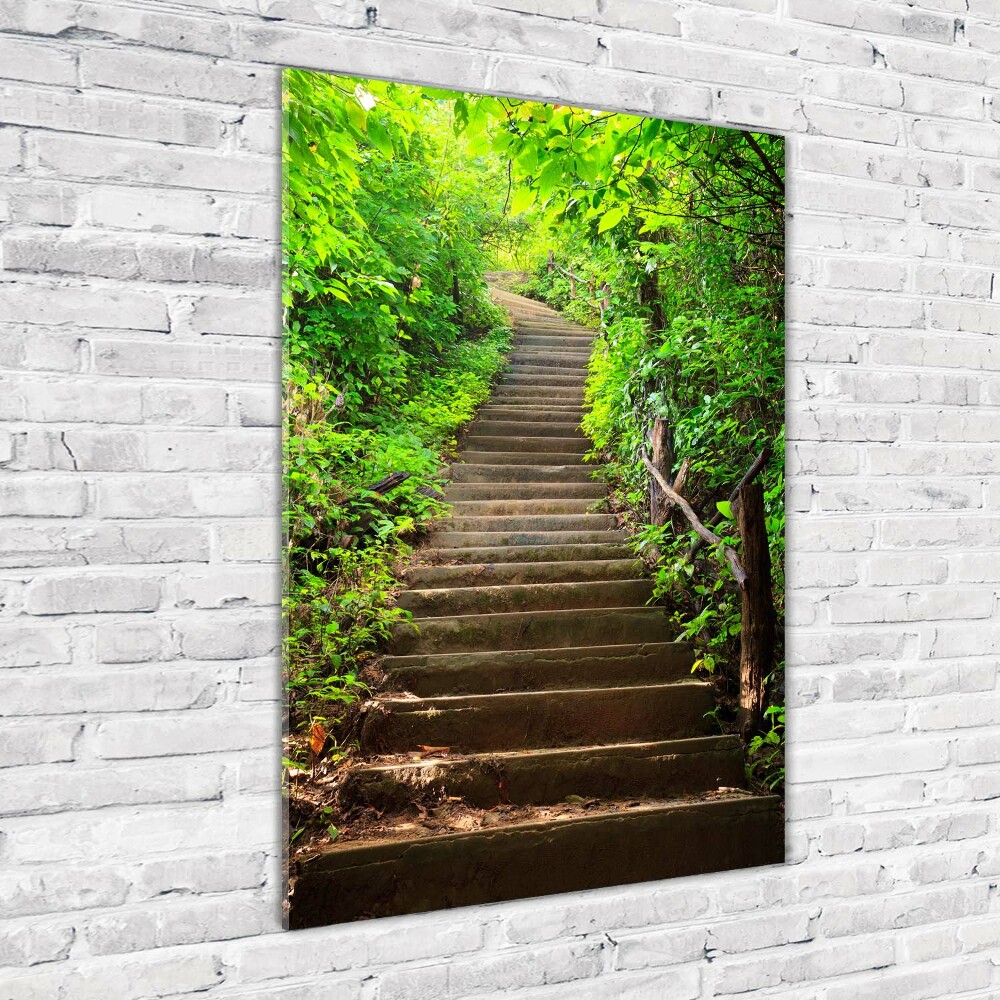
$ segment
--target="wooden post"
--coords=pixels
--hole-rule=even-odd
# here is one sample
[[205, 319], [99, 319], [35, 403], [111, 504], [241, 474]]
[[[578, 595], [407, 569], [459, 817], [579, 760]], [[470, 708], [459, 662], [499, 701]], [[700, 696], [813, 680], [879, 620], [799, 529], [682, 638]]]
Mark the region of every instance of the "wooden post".
[[[672, 477], [673, 456], [669, 428], [665, 420], [661, 418], [655, 418], [649, 437], [651, 463], [669, 484]], [[653, 475], [650, 482], [650, 524], [661, 525], [666, 522], [666, 510], [662, 500], [663, 492]]]
[[775, 616], [771, 588], [770, 560], [764, 508], [763, 487], [760, 483], [749, 483], [739, 488], [734, 511], [742, 543], [740, 557], [747, 578], [742, 590], [739, 729], [745, 740], [763, 729], [765, 701], [765, 680], [772, 667], [775, 637]]
[[547, 271], [550, 276], [553, 273], [555, 265], [554, 262], [554, 251], [550, 249], [548, 252], [547, 261]]

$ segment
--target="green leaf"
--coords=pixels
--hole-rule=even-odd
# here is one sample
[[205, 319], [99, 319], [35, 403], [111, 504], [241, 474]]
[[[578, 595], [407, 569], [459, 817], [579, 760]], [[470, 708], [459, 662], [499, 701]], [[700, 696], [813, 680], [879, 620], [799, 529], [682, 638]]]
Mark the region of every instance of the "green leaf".
[[393, 152], [393, 146], [391, 138], [385, 126], [377, 119], [369, 119], [368, 124], [368, 138], [372, 145], [380, 152], [387, 157], [392, 156]]
[[734, 517], [731, 504], [729, 501], [718, 501], [716, 505], [719, 512], [724, 519], [732, 521]]
[[602, 215], [598, 228], [598, 234], [606, 232], [618, 225], [626, 217], [626, 207], [617, 205], [611, 208]]

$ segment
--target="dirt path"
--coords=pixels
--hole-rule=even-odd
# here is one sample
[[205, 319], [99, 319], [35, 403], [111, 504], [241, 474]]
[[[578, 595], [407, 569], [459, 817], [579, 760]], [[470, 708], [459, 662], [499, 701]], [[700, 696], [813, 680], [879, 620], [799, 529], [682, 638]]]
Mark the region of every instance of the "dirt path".
[[594, 334], [530, 299], [495, 290], [513, 317], [517, 336], [508, 371], [472, 426], [447, 492], [454, 514], [437, 525], [411, 571], [399, 603], [413, 613], [415, 627], [399, 627], [384, 663], [387, 691], [369, 708], [362, 734], [363, 764], [353, 770], [341, 799], [378, 819], [349, 829], [331, 848], [301, 865], [291, 905], [291, 926], [298, 927], [780, 862], [784, 851], [780, 802], [743, 791], [742, 751], [735, 737], [713, 735], [704, 714], [714, 705], [709, 687], [691, 678], [692, 651], [671, 639], [663, 608], [647, 605], [652, 589], [611, 515], [596, 511], [607, 491], [582, 459], [590, 444], [580, 430], [587, 359]]

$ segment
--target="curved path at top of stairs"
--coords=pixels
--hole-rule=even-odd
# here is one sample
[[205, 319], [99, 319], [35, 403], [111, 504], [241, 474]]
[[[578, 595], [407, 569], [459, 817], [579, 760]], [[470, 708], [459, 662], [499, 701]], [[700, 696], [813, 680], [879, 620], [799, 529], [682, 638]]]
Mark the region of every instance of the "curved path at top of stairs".
[[[713, 735], [704, 714], [715, 704], [709, 686], [691, 678], [692, 651], [672, 640], [662, 607], [648, 605], [652, 588], [611, 515], [594, 511], [608, 492], [582, 458], [589, 445], [580, 428], [586, 367], [594, 334], [534, 301], [494, 288], [494, 297], [510, 311], [517, 336], [509, 365], [470, 429], [445, 497], [453, 504], [452, 517], [438, 522], [409, 574], [398, 603], [413, 613], [413, 625], [399, 626], [384, 662], [385, 690], [369, 708], [362, 734], [362, 759], [342, 791], [349, 804], [371, 807], [386, 821], [377, 839], [342, 840], [301, 865], [291, 905], [291, 926], [299, 927], [783, 862], [783, 822], [779, 799], [743, 792], [743, 753], [737, 737]], [[431, 830], [414, 819], [421, 802], [456, 818]]]

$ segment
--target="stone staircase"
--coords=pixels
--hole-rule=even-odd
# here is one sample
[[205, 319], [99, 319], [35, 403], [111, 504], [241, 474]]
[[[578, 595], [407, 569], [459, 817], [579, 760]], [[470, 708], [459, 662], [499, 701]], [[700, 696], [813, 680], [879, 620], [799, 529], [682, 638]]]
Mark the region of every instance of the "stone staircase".
[[[302, 864], [292, 899], [290, 925], [300, 927], [782, 862], [784, 855], [781, 801], [744, 792], [742, 747], [735, 737], [715, 735], [704, 714], [714, 706], [711, 688], [691, 677], [692, 652], [672, 641], [663, 609], [648, 605], [652, 588], [611, 515], [592, 510], [607, 493], [582, 458], [589, 445], [579, 428], [592, 334], [537, 303], [496, 289], [495, 296], [512, 314], [517, 336], [507, 372], [470, 430], [447, 492], [454, 514], [436, 527], [409, 573], [399, 604], [413, 612], [413, 626], [400, 626], [383, 664], [387, 683], [367, 714], [361, 738], [364, 761], [352, 771], [341, 793], [343, 801], [375, 810], [384, 820], [375, 838], [341, 841]], [[413, 820], [428, 809], [445, 815], [437, 825]]]

